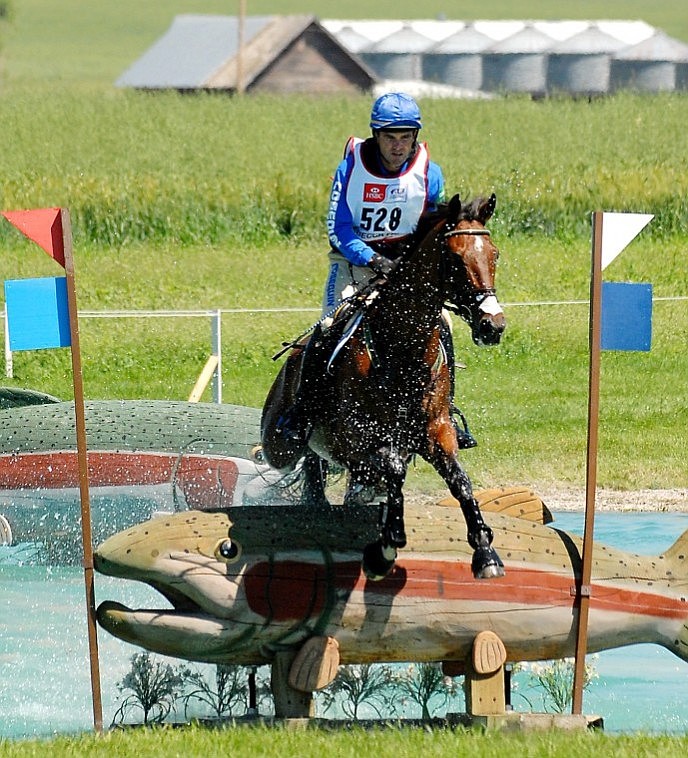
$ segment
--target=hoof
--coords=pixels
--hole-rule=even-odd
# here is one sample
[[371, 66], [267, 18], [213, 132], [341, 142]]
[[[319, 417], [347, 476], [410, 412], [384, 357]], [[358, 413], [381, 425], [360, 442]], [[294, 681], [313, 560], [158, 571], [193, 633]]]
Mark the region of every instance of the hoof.
[[329, 509], [331, 505], [329, 501], [326, 497], [319, 494], [316, 495], [304, 494], [298, 503], [303, 507], [318, 510], [324, 510]]
[[472, 562], [472, 573], [476, 579], [489, 579], [504, 576], [505, 573], [503, 564], [497, 553], [493, 548], [489, 547], [479, 547], [474, 552]]
[[387, 576], [393, 568], [397, 553], [396, 548], [389, 546], [384, 546], [380, 540], [365, 547], [363, 552], [362, 569], [366, 578], [373, 581], [377, 581], [381, 580]]

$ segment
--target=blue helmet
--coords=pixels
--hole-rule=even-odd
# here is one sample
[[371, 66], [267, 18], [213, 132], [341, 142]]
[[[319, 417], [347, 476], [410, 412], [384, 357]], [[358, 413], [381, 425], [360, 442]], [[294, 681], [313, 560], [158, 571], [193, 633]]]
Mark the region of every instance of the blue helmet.
[[422, 129], [420, 108], [412, 97], [404, 93], [386, 93], [377, 99], [372, 107], [370, 126], [373, 130], [388, 129]]

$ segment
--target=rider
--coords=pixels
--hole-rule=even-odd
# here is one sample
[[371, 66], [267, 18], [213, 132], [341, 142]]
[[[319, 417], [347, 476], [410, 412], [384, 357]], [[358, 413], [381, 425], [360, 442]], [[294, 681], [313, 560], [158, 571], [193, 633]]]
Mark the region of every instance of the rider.
[[[391, 92], [378, 97], [372, 108], [370, 123], [372, 135], [366, 139], [351, 137], [347, 142], [342, 160], [336, 170], [332, 183], [327, 219], [330, 267], [322, 300], [323, 316], [330, 314], [341, 301], [371, 279], [387, 277], [394, 269], [404, 241], [414, 232], [423, 212], [435, 210], [445, 199], [444, 179], [440, 166], [430, 160], [427, 145], [417, 139], [422, 126], [420, 109], [412, 97], [402, 92]], [[307, 410], [323, 387], [322, 376], [325, 363], [331, 351], [323, 343], [319, 330], [312, 337], [304, 355], [299, 388], [293, 405], [282, 419], [280, 425], [284, 433], [296, 439], [306, 439], [309, 423]], [[476, 442], [465, 427], [457, 427], [460, 448], [474, 447]], [[453, 350], [448, 319], [443, 329], [453, 381]]]

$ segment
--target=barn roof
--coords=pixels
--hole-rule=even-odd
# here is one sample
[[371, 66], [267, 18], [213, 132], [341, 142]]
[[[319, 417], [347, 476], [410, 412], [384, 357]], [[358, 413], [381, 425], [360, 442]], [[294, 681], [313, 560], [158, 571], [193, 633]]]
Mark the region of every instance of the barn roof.
[[181, 14], [175, 17], [165, 34], [161, 37], [115, 81], [116, 86], [146, 89], [236, 89], [238, 69], [241, 64], [242, 84], [248, 86], [260, 77], [292, 44], [309, 30], [315, 30], [324, 37], [336, 55], [328, 57], [341, 61], [344, 57], [348, 73], [353, 69], [370, 87], [375, 82], [375, 75], [338, 40], [322, 27], [314, 16], [306, 15], [279, 16], [273, 15], [249, 16], [244, 19], [242, 57], [239, 61], [240, 18], [232, 16]]
[[[230, 60], [236, 56], [238, 48], [239, 25], [236, 17], [213, 15], [200, 15], [182, 14], [175, 17], [166, 33], [160, 38], [116, 80], [116, 86], [142, 88], [166, 88], [189, 89], [203, 86]], [[274, 20], [274, 16], [256, 16], [245, 19], [244, 39], [248, 42]]]

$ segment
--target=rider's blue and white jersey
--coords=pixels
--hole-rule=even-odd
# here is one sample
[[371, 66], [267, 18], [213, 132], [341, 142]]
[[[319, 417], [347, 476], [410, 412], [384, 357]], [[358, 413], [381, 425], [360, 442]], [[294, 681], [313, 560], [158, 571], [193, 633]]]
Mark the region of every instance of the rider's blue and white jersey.
[[440, 167], [430, 160], [426, 144], [420, 142], [414, 155], [398, 174], [391, 175], [385, 171], [378, 159], [378, 166], [366, 165], [361, 154], [366, 143], [361, 139], [351, 138], [347, 144], [344, 158], [337, 168], [332, 185], [327, 221], [329, 243], [353, 265], [366, 266], [374, 252], [367, 242], [391, 241], [405, 237], [414, 231], [424, 210], [433, 210], [444, 198], [444, 180]]

